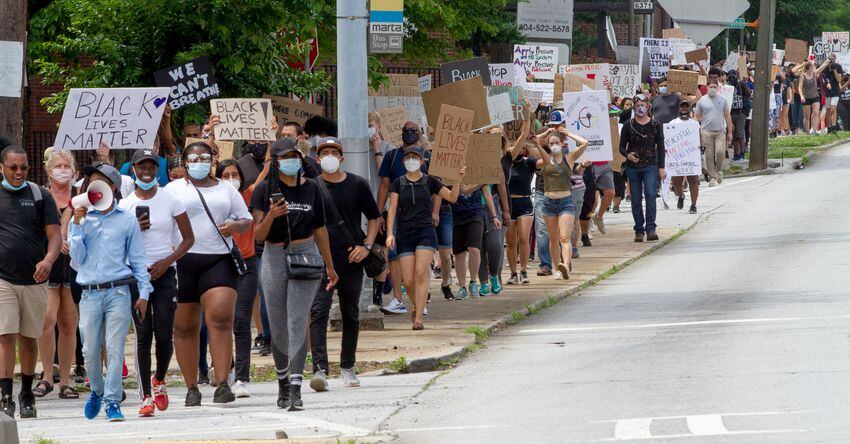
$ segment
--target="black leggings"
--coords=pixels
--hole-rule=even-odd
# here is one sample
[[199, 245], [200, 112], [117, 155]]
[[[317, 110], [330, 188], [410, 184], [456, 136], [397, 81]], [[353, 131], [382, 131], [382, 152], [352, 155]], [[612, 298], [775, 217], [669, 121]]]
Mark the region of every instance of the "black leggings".
[[239, 285], [236, 302], [233, 331], [235, 342], [235, 376], [237, 381], [249, 382], [250, 374], [250, 361], [252, 342], [252, 333], [251, 328], [253, 309], [258, 289], [258, 265], [257, 256], [246, 258], [247, 273], [239, 277]]
[[[364, 277], [362, 268], [351, 271], [344, 271], [339, 273], [339, 281], [335, 289], [338, 296], [340, 310], [342, 317], [342, 333], [340, 363], [342, 369], [353, 368], [356, 362], [356, 352], [359, 334], [359, 301]], [[311, 355], [313, 359], [313, 373], [320, 369], [328, 373], [329, 369], [327, 346], [327, 334], [329, 318], [332, 302], [333, 290], [327, 292], [326, 288], [328, 281], [325, 275], [311, 306], [309, 327], [310, 335]]]
[[[488, 218], [484, 224], [484, 232], [482, 236], [481, 253], [481, 258], [478, 273], [480, 284], [488, 283], [488, 277], [499, 277], [502, 264], [502, 259], [504, 255], [504, 240], [502, 236], [503, 229], [497, 230], [493, 224], [492, 219]], [[499, 206], [497, 204], [497, 214], [501, 215]], [[470, 274], [474, 272], [474, 270], [470, 270]]]
[[613, 175], [615, 188], [615, 197], [622, 199], [625, 198], [626, 182], [626, 177], [624, 173], [614, 171]]
[[164, 381], [174, 350], [172, 338], [173, 334], [174, 316], [177, 305], [177, 286], [176, 273], [174, 267], [170, 267], [159, 279], [151, 282], [154, 289], [151, 294], [143, 322], [139, 323], [134, 319], [136, 334], [136, 373], [141, 397], [151, 396], [151, 356], [152, 340], [156, 338], [156, 367], [155, 378], [159, 381]]

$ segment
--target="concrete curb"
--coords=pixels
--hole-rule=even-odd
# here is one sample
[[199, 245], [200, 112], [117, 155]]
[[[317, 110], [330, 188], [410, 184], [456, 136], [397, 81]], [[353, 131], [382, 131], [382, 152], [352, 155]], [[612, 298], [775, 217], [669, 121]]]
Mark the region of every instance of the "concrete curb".
[[[667, 239], [662, 240], [652, 247], [637, 256], [614, 265], [609, 270], [599, 274], [575, 288], [559, 292], [538, 301], [518, 311], [523, 318], [562, 301], [600, 282], [642, 258], [652, 254], [671, 243], [690, 230], [711, 213], [707, 212], [699, 215], [693, 223]], [[408, 364], [407, 372], [412, 373], [433, 371], [438, 369], [443, 365], [460, 359], [469, 352], [467, 347], [458, 347], [455, 351], [437, 357], [425, 358], [411, 360]], [[506, 314], [500, 319], [491, 323], [483, 328], [487, 335], [519, 323], [511, 314]], [[483, 341], [476, 340], [475, 344], [479, 344]]]

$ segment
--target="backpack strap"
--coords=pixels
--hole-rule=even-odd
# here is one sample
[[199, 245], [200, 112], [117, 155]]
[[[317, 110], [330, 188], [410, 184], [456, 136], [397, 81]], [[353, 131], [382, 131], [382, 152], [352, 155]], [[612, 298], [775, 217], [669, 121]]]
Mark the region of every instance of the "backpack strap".
[[41, 190], [41, 187], [37, 184], [29, 181], [27, 182], [32, 192], [34, 197], [34, 201], [37, 203], [42, 201], [43, 199], [43, 194]]
[[27, 182], [27, 183], [33, 195], [37, 216], [37, 224], [39, 225], [43, 224], [44, 220], [44, 200], [42, 191], [40, 186], [33, 182]]

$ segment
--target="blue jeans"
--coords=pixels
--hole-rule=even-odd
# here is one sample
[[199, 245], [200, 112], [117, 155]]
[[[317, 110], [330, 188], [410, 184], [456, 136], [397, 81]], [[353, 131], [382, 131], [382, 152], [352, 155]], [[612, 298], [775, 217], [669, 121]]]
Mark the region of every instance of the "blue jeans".
[[543, 213], [543, 209], [545, 196], [543, 192], [535, 190], [533, 197], [534, 205], [535, 233], [537, 248], [537, 254], [540, 261], [540, 267], [552, 268], [552, 261], [549, 249], [549, 240], [548, 233]]
[[[104, 398], [107, 403], [120, 403], [123, 395], [122, 368], [125, 350], [125, 343], [131, 321], [131, 297], [129, 287], [123, 286], [107, 290], [83, 291], [79, 307], [80, 317], [79, 324], [84, 353], [91, 390]], [[102, 372], [101, 351], [105, 339], [107, 363], [105, 381]]]
[[[635, 221], [634, 230], [636, 234], [642, 234], [646, 232], [655, 232], [657, 227], [655, 222], [656, 216], [656, 201], [658, 178], [658, 167], [655, 165], [648, 165], [640, 168], [627, 166], [626, 170], [629, 181], [629, 185], [631, 193], [631, 209], [634, 221]], [[646, 200], [646, 213], [645, 218], [642, 203], [644, 197]]]
[[803, 129], [804, 119], [802, 109], [802, 103], [791, 102], [790, 107], [790, 127], [793, 129]]

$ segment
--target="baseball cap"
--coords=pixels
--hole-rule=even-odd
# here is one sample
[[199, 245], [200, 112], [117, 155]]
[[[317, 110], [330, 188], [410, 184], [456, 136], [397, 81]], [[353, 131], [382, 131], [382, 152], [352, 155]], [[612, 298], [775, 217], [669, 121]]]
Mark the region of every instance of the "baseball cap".
[[550, 118], [548, 123], [546, 124], [549, 125], [559, 125], [564, 123], [565, 121], [564, 113], [563, 112], [559, 110], [555, 110], [550, 114]]
[[153, 153], [152, 149], [143, 149], [135, 151], [133, 155], [131, 162], [131, 164], [135, 165], [140, 163], [146, 160], [151, 160], [158, 164], [158, 158]]
[[298, 148], [297, 144], [294, 139], [286, 137], [276, 140], [270, 147], [272, 155], [279, 157], [281, 157], [288, 153], [293, 151], [297, 152], [300, 156], [304, 157]]
[[423, 148], [417, 145], [418, 146], [411, 146], [405, 149], [404, 148], [404, 153], [405, 157], [408, 154], [413, 153], [418, 155], [419, 157], [424, 159], [425, 156]]
[[87, 176], [91, 176], [95, 171], [99, 172], [105, 176], [116, 186], [120, 186], [122, 181], [120, 172], [112, 166], [108, 164], [101, 162], [96, 162], [83, 168], [83, 173]]
[[338, 149], [341, 154], [343, 151], [343, 147], [340, 141], [336, 138], [330, 137], [325, 138], [319, 138], [317, 145], [317, 153], [321, 151], [324, 147], [332, 147]]
[[738, 77], [738, 75], [739, 75], [737, 70], [731, 69], [733, 70], [728, 71], [727, 74], [728, 77]]

